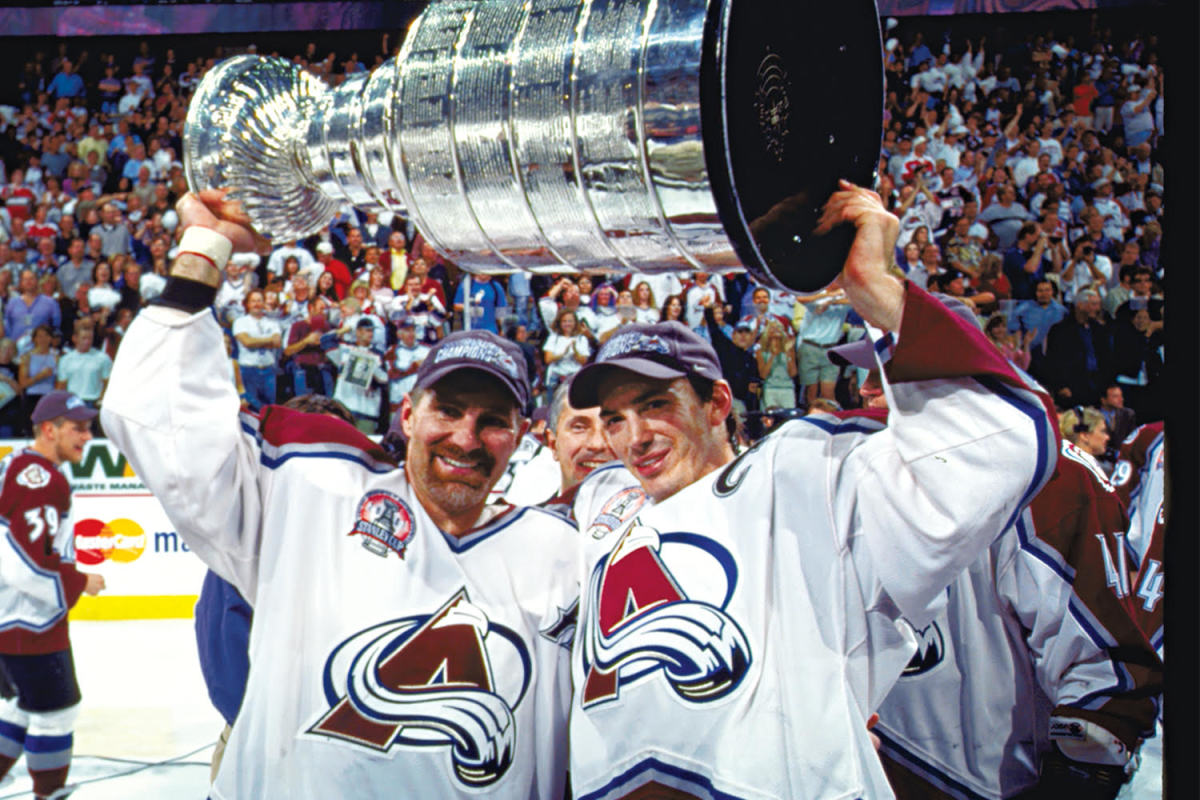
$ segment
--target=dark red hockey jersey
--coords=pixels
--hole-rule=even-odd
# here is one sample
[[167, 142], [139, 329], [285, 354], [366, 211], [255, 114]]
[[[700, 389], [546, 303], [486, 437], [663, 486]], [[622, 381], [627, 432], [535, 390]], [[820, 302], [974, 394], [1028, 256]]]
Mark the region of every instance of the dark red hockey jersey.
[[75, 568], [72, 528], [70, 517], [71, 493], [69, 482], [52, 461], [29, 448], [13, 453], [0, 461], [0, 515], [8, 524], [0, 524], [3, 542], [0, 546], [0, 653], [26, 655], [55, 652], [69, 648], [67, 612], [78, 600], [86, 585], [86, 576]]
[[[1135, 622], [1136, 566], [1125, 543], [1130, 522], [1122, 498], [1094, 459], [1076, 447], [1064, 441], [1056, 473], [1030, 505], [1037, 536], [1056, 550], [1074, 571], [1073, 590], [1097, 624], [1110, 638], [1114, 647], [1123, 642], [1127, 653], [1135, 650], [1128, 643], [1147, 639]], [[1072, 707], [1068, 713], [1102, 724], [1132, 747], [1139, 736], [1147, 735], [1152, 726], [1154, 700], [1149, 692], [1113, 696], [1099, 711]], [[1136, 659], [1125, 663], [1133, 685], [1144, 687], [1160, 685], [1162, 667], [1150, 652], [1146, 660]]]

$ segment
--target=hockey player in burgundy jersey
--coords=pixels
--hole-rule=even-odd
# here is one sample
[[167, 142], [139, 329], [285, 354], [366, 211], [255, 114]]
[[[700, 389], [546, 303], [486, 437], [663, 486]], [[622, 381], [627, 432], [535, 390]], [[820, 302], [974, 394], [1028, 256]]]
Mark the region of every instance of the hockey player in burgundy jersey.
[[[1133, 757], [1143, 739], [1151, 734], [1162, 677], [1161, 665], [1130, 617], [1127, 587], [1115, 581], [1114, 552], [1118, 557], [1127, 521], [1123, 504], [1093, 456], [1104, 451], [1103, 417], [1090, 410], [1065, 415], [1063, 435], [1089, 449], [1064, 440], [1055, 473], [1015, 524], [1004, 531], [985, 552], [948, 586], [944, 609], [919, 631], [920, 648], [880, 708], [879, 736], [890, 781], [900, 800], [956, 799], [1037, 797], [1114, 798], [1137, 762]], [[853, 356], [850, 345], [833, 354]]]
[[578, 536], [561, 518], [542, 510], [485, 502], [528, 424], [529, 386], [523, 354], [514, 344], [482, 330], [451, 334], [431, 349], [400, 407], [400, 423], [407, 442], [406, 462], [399, 468], [371, 441], [340, 420], [269, 406], [262, 416], [237, 415], [237, 397], [228, 379], [218, 326], [208, 306], [233, 245], [252, 247], [252, 232], [230, 220], [218, 192], [181, 199], [179, 210], [185, 234], [160, 302], [139, 313], [122, 343], [102, 412], [106, 428], [194, 551], [254, 606], [247, 688], [210, 796], [215, 800], [372, 800], [392, 797], [561, 799], [565, 783], [570, 644], [577, 593]]
[[584, 550], [579, 622], [572, 661], [574, 688], [570, 728], [572, 785], [577, 800], [624, 797], [701, 798], [888, 798], [893, 796], [867, 730], [868, 720], [916, 650], [915, 636], [902, 617], [924, 626], [938, 613], [946, 586], [1009, 524], [1049, 476], [1058, 446], [1047, 397], [1025, 381], [986, 339], [922, 290], [887, 273], [899, 224], [874, 193], [843, 183], [824, 208], [821, 230], [844, 222], [857, 230], [839, 282], [867, 327], [879, 363], [887, 363], [882, 389], [893, 412], [885, 425], [867, 415], [811, 416], [785, 423], [749, 451], [735, 455], [726, 426], [733, 399], [711, 346], [679, 324], [630, 325], [610, 339], [573, 380], [569, 397], [574, 407], [599, 407], [604, 432], [622, 464], [599, 468], [583, 481], [575, 505]]
[[1116, 562], [1127, 566], [1126, 579], [1130, 591], [1135, 620], [1161, 655], [1163, 644], [1163, 604], [1165, 573], [1164, 559], [1166, 511], [1164, 501], [1166, 453], [1163, 422], [1155, 422], [1141, 426], [1128, 436], [1121, 446], [1119, 459], [1113, 473], [1112, 481], [1129, 508], [1130, 524], [1125, 540], [1128, 561]]
[[59, 468], [63, 463], [78, 463], [91, 436], [90, 423], [97, 413], [67, 391], [52, 391], [39, 400], [31, 415], [36, 437], [31, 445], [0, 460], [0, 531], [4, 535], [0, 555], [0, 669], [16, 696], [0, 703], [0, 777], [7, 772], [24, 751], [37, 798], [65, 798], [71, 791], [65, 784], [72, 754], [73, 728], [81, 699], [70, 646], [67, 613], [84, 592], [94, 596], [105, 587], [101, 575], [79, 572], [75, 566], [70, 484]]

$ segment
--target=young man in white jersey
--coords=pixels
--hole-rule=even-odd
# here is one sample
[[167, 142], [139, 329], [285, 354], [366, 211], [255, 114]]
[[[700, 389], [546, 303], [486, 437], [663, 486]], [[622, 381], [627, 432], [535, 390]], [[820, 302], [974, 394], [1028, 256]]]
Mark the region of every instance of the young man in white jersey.
[[526, 429], [530, 390], [522, 353], [513, 343], [480, 331], [454, 333], [431, 350], [399, 412], [408, 456], [400, 469], [367, 438], [341, 420], [268, 405], [261, 415], [237, 415], [237, 399], [227, 382], [219, 328], [207, 310], [231, 249], [255, 246], [249, 227], [228, 221], [220, 192], [182, 198], [178, 211], [186, 230], [161, 301], [139, 314], [115, 364], [104, 411], [106, 429], [162, 504], [193, 551], [241, 592], [254, 609], [248, 683], [211, 796], [212, 800], [438, 797], [562, 798], [565, 781], [568, 652], [577, 587], [578, 538], [567, 524], [544, 511], [486, 504], [487, 495]]
[[571, 769], [574, 798], [888, 798], [893, 796], [867, 731], [867, 722], [916, 649], [914, 636], [901, 617], [923, 626], [935, 613], [946, 585], [989, 544], [1049, 476], [1058, 444], [1047, 397], [1031, 388], [985, 339], [926, 293], [887, 274], [899, 225], [874, 193], [843, 182], [826, 206], [818, 233], [845, 222], [858, 230], [839, 281], [851, 303], [866, 322], [885, 371], [892, 416], [886, 425], [870, 417], [817, 415], [789, 422], [738, 457], [730, 445], [726, 424], [733, 400], [710, 345], [676, 322], [633, 326], [612, 337], [573, 381], [569, 399], [576, 408], [599, 407], [606, 437], [623, 464], [600, 468], [582, 482], [574, 505], [584, 549], [579, 623], [572, 660]]

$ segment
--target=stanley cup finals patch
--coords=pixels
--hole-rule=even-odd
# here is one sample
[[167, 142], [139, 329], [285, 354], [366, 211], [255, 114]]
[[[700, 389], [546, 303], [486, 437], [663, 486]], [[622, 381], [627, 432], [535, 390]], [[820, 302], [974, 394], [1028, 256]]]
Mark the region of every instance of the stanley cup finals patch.
[[395, 552], [402, 560], [413, 535], [413, 515], [406, 503], [393, 493], [383, 490], [374, 490], [367, 493], [359, 503], [356, 513], [353, 528], [348, 535], [352, 536], [361, 534], [363, 547], [375, 554], [385, 558], [390, 551]]

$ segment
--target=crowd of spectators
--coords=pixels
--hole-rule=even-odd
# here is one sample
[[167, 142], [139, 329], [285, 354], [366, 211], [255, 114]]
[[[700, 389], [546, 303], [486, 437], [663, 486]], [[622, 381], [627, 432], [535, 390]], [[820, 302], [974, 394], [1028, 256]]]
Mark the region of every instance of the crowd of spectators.
[[[1031, 32], [994, 50], [986, 37], [928, 40], [915, 20], [885, 25], [886, 105], [877, 189], [902, 222], [894, 267], [912, 281], [967, 301], [1000, 351], [1050, 389], [1063, 409], [1125, 402], [1140, 423], [1161, 418], [1162, 330], [1166, 278], [1163, 260], [1163, 77], [1153, 35], [1115, 35], [1093, 21], [1089, 32], [1055, 36], [1033, 14], [1020, 23]], [[744, 273], [468, 275], [434, 251], [402, 215], [363, 213], [347, 206], [319, 233], [301, 242], [277, 242], [270, 254], [236, 256], [227, 267], [214, 309], [227, 329], [232, 371], [249, 409], [310, 392], [337, 397], [368, 433], [383, 433], [431, 343], [461, 326], [491, 329], [521, 344], [541, 401], [624, 324], [676, 319], [712, 341], [734, 390], [745, 435], [751, 438], [787, 415], [857, 406], [860, 371], [831, 362], [829, 348], [864, 335], [863, 324], [836, 288], [804, 296], [757, 285]], [[62, 42], [53, 58], [41, 53], [18, 72], [17, 98], [0, 109], [0, 301], [4, 304], [0, 362], [0, 436], [28, 434], [28, 412], [39, 395], [60, 383], [92, 403], [101, 403], [109, 366], [131, 317], [161, 291], [176, 239], [175, 201], [185, 190], [181, 134], [190, 92], [221, 53], [187, 60], [145, 41], [90, 59]], [[379, 63], [394, 44], [386, 36], [376, 56], [321, 54], [314, 43], [283, 54], [332, 83]]]

